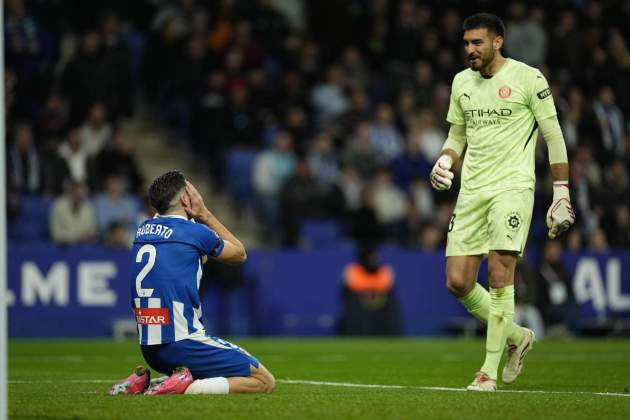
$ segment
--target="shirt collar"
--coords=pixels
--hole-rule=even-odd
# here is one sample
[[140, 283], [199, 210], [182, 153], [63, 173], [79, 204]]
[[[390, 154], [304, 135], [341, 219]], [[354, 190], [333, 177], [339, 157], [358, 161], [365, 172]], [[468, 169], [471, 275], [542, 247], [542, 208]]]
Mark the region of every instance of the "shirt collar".
[[156, 213], [153, 218], [176, 218], [186, 220], [188, 221], [189, 219], [183, 216], [179, 215], [161, 215], [158, 213]]

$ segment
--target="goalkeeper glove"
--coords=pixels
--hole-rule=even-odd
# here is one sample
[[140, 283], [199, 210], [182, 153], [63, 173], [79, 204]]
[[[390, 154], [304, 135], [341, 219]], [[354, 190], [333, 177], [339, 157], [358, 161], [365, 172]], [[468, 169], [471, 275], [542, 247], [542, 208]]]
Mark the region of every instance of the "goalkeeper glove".
[[555, 181], [553, 187], [553, 200], [546, 216], [546, 222], [549, 229], [548, 236], [550, 239], [554, 239], [568, 229], [575, 222], [575, 215], [570, 200], [568, 181]]
[[448, 190], [452, 185], [452, 179], [454, 178], [454, 174], [450, 169], [453, 163], [452, 157], [448, 155], [441, 155], [438, 159], [431, 172], [430, 177], [431, 184], [434, 189], [442, 191], [443, 190]]

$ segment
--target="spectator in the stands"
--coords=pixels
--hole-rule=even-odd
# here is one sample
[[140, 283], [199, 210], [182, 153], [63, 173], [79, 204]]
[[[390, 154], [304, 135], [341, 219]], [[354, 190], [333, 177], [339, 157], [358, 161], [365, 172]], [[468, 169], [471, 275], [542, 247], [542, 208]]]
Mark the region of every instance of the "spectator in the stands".
[[571, 78], [574, 80], [579, 80], [580, 74], [583, 70], [584, 59], [584, 55], [587, 51], [584, 47], [584, 28], [579, 25], [575, 9], [568, 8], [561, 11], [557, 20], [557, 24], [550, 30], [549, 51], [547, 55], [548, 64], [555, 77], [562, 78]]
[[405, 194], [392, 180], [391, 173], [385, 169], [381, 169], [376, 175], [372, 183], [372, 189], [374, 197], [374, 208], [379, 222], [386, 227], [388, 234], [391, 238], [398, 239], [404, 234], [404, 225], [409, 209], [409, 203]]
[[388, 53], [393, 62], [402, 68], [409, 66], [421, 56], [422, 50], [423, 32], [424, 28], [420, 20], [420, 15], [417, 11], [417, 7], [414, 1], [410, 0], [404, 0], [399, 2], [395, 20], [396, 24], [391, 29]]
[[307, 97], [307, 90], [302, 75], [294, 69], [287, 69], [281, 76], [279, 97], [275, 99], [277, 100], [276, 112], [280, 114], [285, 113], [290, 107], [298, 107], [302, 109], [307, 109], [309, 104]]
[[297, 106], [293, 106], [286, 110], [285, 121], [285, 129], [290, 133], [296, 144], [296, 151], [299, 153], [306, 153], [308, 146], [308, 141], [311, 135], [311, 130], [309, 117], [303, 108]]
[[[508, 7], [507, 32], [505, 45], [506, 51], [510, 56], [531, 66], [538, 68], [543, 65], [546, 58], [547, 42], [547, 33], [539, 20], [537, 20], [533, 10], [528, 10], [526, 4], [522, 1], [518, 0], [510, 3]], [[540, 19], [542, 14], [539, 8], [536, 12]]]
[[326, 71], [326, 79], [313, 87], [310, 96], [310, 100], [316, 114], [317, 121], [323, 123], [331, 121], [345, 112], [348, 108], [349, 102], [345, 92], [346, 80], [346, 76], [341, 68], [337, 65], [330, 65]]
[[341, 191], [344, 198], [344, 206], [346, 211], [353, 212], [359, 209], [362, 204], [362, 197], [364, 185], [363, 179], [361, 177], [353, 167], [349, 165], [342, 165], [339, 170], [339, 174], [336, 180], [336, 184], [340, 191]]
[[282, 188], [278, 197], [280, 204], [280, 214], [282, 237], [282, 242], [284, 246], [294, 246], [298, 245], [299, 233], [301, 223], [306, 220], [311, 219], [322, 219], [332, 215], [328, 206], [332, 198], [329, 194], [329, 190], [324, 185], [318, 184], [313, 177], [309, 162], [306, 158], [301, 158], [297, 163], [295, 174], [286, 180]]
[[547, 329], [547, 335], [554, 336], [562, 336], [573, 335], [579, 331], [579, 319], [578, 306], [574, 296], [571, 278], [561, 258], [563, 250], [560, 242], [556, 240], [549, 240], [544, 244], [540, 262], [538, 266], [539, 284], [540, 288], [539, 293], [538, 306], [541, 310]]
[[578, 252], [582, 251], [584, 247], [583, 244], [583, 229], [578, 224], [568, 231], [566, 238], [566, 251], [573, 252]]
[[606, 207], [609, 208], [619, 204], [630, 204], [630, 175], [628, 172], [628, 168], [621, 159], [615, 159], [606, 170], [604, 176], [605, 184], [607, 187], [604, 193], [605, 199], [607, 203]]
[[161, 2], [161, 7], [152, 18], [151, 25], [151, 29], [158, 31], [169, 21], [173, 26], [176, 37], [183, 37], [192, 33], [198, 33], [207, 30], [208, 20], [207, 10], [204, 5], [194, 0], [174, 0], [176, 1]]
[[419, 177], [411, 179], [408, 189], [410, 197], [411, 210], [418, 218], [420, 222], [424, 223], [432, 221], [434, 219], [435, 211], [435, 201], [428, 181], [426, 177]]
[[422, 154], [427, 161], [432, 162], [436, 160], [439, 157], [444, 138], [446, 138], [446, 134], [436, 123], [436, 118], [434, 112], [427, 108], [419, 110], [416, 123], [412, 128], [413, 130], [413, 140], [418, 143], [418, 146]]
[[132, 244], [132, 238], [130, 232], [123, 222], [113, 221], [107, 228], [105, 233], [103, 242], [105, 246], [112, 248], [119, 249], [129, 249]]
[[395, 183], [404, 190], [408, 190], [414, 178], [427, 179], [431, 170], [432, 165], [421, 152], [421, 145], [422, 138], [418, 139], [415, 130], [408, 133], [406, 140], [406, 149], [404, 153], [392, 161], [389, 166], [392, 172]]
[[38, 134], [38, 142], [42, 150], [50, 150], [55, 148], [62, 140], [67, 130], [70, 119], [70, 113], [68, 105], [65, 99], [61, 96], [57, 94], [52, 94], [44, 100], [43, 108], [37, 118], [35, 127]]
[[386, 103], [382, 103], [376, 106], [374, 122], [370, 125], [370, 135], [373, 146], [377, 153], [382, 156], [387, 163], [399, 156], [403, 153], [404, 147], [404, 141], [401, 134], [394, 123], [394, 115], [392, 107]]
[[600, 254], [604, 254], [608, 252], [609, 248], [608, 239], [604, 230], [598, 227], [592, 231], [588, 237], [588, 250], [594, 253]]
[[251, 103], [250, 92], [248, 86], [243, 82], [236, 81], [232, 83], [229, 94], [229, 104], [227, 109], [225, 137], [230, 147], [258, 147], [260, 144], [261, 116]]
[[356, 210], [350, 213], [348, 220], [348, 230], [354, 240], [358, 243], [363, 243], [378, 244], [385, 240], [387, 236], [385, 228], [378, 218], [375, 206], [375, 202], [374, 193], [372, 185], [367, 185], [363, 190], [361, 206]]
[[165, 106], [164, 99], [165, 91], [171, 76], [172, 67], [177, 60], [181, 53], [182, 46], [182, 42], [177, 26], [174, 19], [168, 18], [162, 22], [148, 34], [142, 62], [142, 73], [144, 84], [144, 92], [148, 100], [161, 106]]
[[361, 121], [355, 127], [353, 134], [347, 139], [341, 156], [341, 160], [343, 164], [353, 167], [360, 175], [364, 179], [368, 180], [372, 178], [380, 166], [384, 163], [383, 159], [379, 154], [373, 144], [370, 134], [370, 127], [368, 121]]
[[400, 132], [403, 134], [408, 132], [416, 121], [418, 109], [416, 105], [416, 100], [412, 90], [407, 88], [400, 90], [397, 99], [395, 113], [396, 125]]
[[570, 153], [575, 151], [579, 144], [596, 137], [598, 129], [594, 111], [587, 103], [582, 89], [577, 86], [569, 86], [564, 96], [559, 95], [553, 96], [556, 100], [559, 117], [567, 149]]
[[136, 217], [138, 210], [138, 201], [131, 196], [125, 191], [125, 187], [122, 178], [116, 174], [110, 174], [105, 176], [104, 187], [104, 191], [96, 195], [94, 199], [94, 206], [96, 211], [100, 235], [104, 237], [110, 225], [115, 222], [120, 223], [126, 228], [130, 235], [135, 232], [136, 226]]
[[107, 70], [104, 78], [98, 82], [103, 85], [104, 91], [102, 99], [107, 109], [108, 116], [115, 122], [119, 116], [131, 116], [133, 112], [133, 96], [135, 92], [133, 80], [133, 61], [131, 52], [123, 33], [123, 24], [118, 14], [110, 9], [101, 16], [101, 55], [99, 61], [100, 66]]
[[72, 121], [75, 125], [81, 122], [93, 102], [103, 99], [106, 95], [105, 81], [108, 77], [109, 72], [114, 73], [116, 69], [109, 67], [105, 67], [101, 61], [101, 36], [96, 30], [89, 29], [81, 36], [78, 54], [64, 68], [61, 80], [61, 86], [62, 92], [68, 99], [70, 106]]
[[325, 185], [333, 185], [338, 177], [338, 158], [334, 148], [334, 141], [330, 133], [325, 130], [321, 130], [312, 141], [311, 146], [308, 152], [308, 163], [313, 177], [318, 184]]
[[353, 88], [350, 94], [350, 103], [348, 109], [343, 114], [339, 116], [336, 122], [339, 131], [339, 135], [343, 137], [350, 136], [357, 125], [363, 121], [369, 120], [370, 116], [370, 100], [365, 88]]
[[58, 153], [61, 158], [65, 161], [69, 169], [72, 179], [79, 182], [87, 182], [88, 178], [88, 169], [87, 164], [89, 156], [87, 151], [83, 145], [79, 130], [76, 128], [71, 128], [67, 133], [65, 141], [59, 146]]
[[92, 182], [92, 188], [96, 191], [102, 191], [104, 188], [104, 181], [107, 174], [115, 174], [119, 176], [123, 182], [124, 190], [136, 194], [141, 194], [143, 190], [143, 179], [138, 166], [134, 155], [132, 146], [121, 129], [117, 129], [113, 133], [110, 144], [99, 153], [94, 160], [91, 166], [94, 173], [89, 177]]
[[18, 195], [29, 194], [36, 194], [42, 191], [42, 175], [41, 158], [33, 140], [33, 134], [31, 126], [26, 123], [20, 123], [15, 126], [14, 131], [13, 140], [10, 144], [7, 159], [9, 187], [9, 193]]
[[293, 140], [288, 132], [284, 131], [279, 131], [274, 138], [272, 147], [260, 153], [255, 160], [252, 172], [252, 181], [261, 213], [265, 221], [272, 225], [276, 225], [279, 221], [279, 215], [278, 200], [279, 194], [284, 184], [295, 172], [297, 160], [293, 148]]
[[599, 152], [598, 160], [606, 162], [623, 155], [625, 144], [625, 126], [623, 114], [615, 102], [615, 94], [610, 86], [604, 86], [599, 89], [598, 94], [593, 106], [600, 130], [601, 146]]
[[27, 83], [32, 83], [36, 81], [38, 76], [46, 66], [50, 65], [53, 57], [52, 48], [48, 34], [34, 16], [29, 13], [25, 0], [6, 0], [4, 30], [6, 61], [12, 65], [14, 69], [20, 73], [20, 77], [24, 77]]
[[213, 69], [205, 76], [201, 92], [197, 97], [197, 101], [194, 106], [192, 121], [193, 140], [193, 148], [199, 153], [199, 157], [208, 161], [208, 169], [215, 189], [221, 189], [224, 183], [225, 159], [226, 149], [229, 145], [225, 134], [228, 102], [227, 81], [225, 74], [219, 69]]
[[62, 245], [69, 245], [89, 243], [95, 242], [98, 238], [98, 227], [96, 217], [96, 213], [94, 207], [87, 198], [87, 193], [85, 184], [75, 181], [68, 181], [65, 186], [65, 193], [54, 200], [49, 217], [50, 234], [53, 242]]
[[434, 83], [433, 69], [430, 63], [426, 61], [418, 61], [415, 66], [414, 77], [411, 84], [416, 100], [416, 103], [419, 108], [428, 108], [432, 106]]
[[193, 111], [194, 102], [203, 83], [207, 70], [208, 64], [206, 55], [205, 38], [200, 35], [194, 35], [189, 38], [178, 55], [175, 62], [170, 63], [171, 69], [169, 76], [169, 82], [165, 85], [162, 99], [166, 108], [167, 123], [182, 135], [188, 137], [192, 135]]
[[89, 158], [95, 157], [104, 149], [107, 143], [111, 138], [113, 130], [112, 125], [108, 120], [107, 110], [105, 106], [102, 102], [96, 102], [90, 106], [86, 121], [78, 128], [81, 146], [85, 151]]
[[630, 210], [628, 205], [618, 205], [614, 207], [613, 223], [611, 225], [611, 230], [608, 234], [611, 246], [613, 247], [625, 249], [630, 248]]
[[351, 75], [348, 79], [348, 87], [352, 88], [354, 87], [360, 89], [366, 87], [369, 81], [369, 72], [364, 61], [360, 50], [355, 46], [347, 46], [342, 52], [341, 67], [345, 75]]

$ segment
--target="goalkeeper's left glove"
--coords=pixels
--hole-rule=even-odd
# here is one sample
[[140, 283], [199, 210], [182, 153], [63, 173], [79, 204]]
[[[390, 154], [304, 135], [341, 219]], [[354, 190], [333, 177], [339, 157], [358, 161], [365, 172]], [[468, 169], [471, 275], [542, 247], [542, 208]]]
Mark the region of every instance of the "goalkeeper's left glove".
[[553, 187], [553, 200], [546, 216], [546, 222], [549, 229], [548, 235], [550, 239], [554, 239], [568, 229], [575, 222], [575, 215], [570, 200], [568, 181], [555, 181]]

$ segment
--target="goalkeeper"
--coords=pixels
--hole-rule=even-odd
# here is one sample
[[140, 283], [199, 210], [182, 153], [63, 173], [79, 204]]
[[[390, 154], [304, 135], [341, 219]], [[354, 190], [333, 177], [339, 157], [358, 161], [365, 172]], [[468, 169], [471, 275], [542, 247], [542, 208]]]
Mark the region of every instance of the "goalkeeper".
[[[504, 40], [505, 27], [499, 17], [485, 13], [478, 13], [467, 18], [463, 24], [465, 53], [470, 68], [458, 73], [453, 80], [447, 120], [451, 125], [447, 140], [430, 176], [433, 187], [438, 190], [450, 189], [454, 175], [451, 169], [467, 147], [461, 178], [461, 188], [448, 228], [446, 272], [448, 290], [478, 319], [487, 325], [486, 354], [484, 363], [467, 389], [473, 391], [495, 391], [499, 363], [507, 342], [507, 360], [501, 376], [504, 383], [512, 383], [521, 372], [524, 357], [535, 341], [533, 332], [512, 322], [514, 311], [514, 276], [516, 264], [525, 246], [533, 210], [535, 179], [535, 149], [538, 130], [542, 132], [547, 145], [553, 181], [553, 201], [546, 215], [550, 238], [554, 238], [569, 228], [575, 220], [569, 194], [567, 154], [548, 83], [540, 71], [516, 60], [503, 57], [500, 51]], [[480, 262], [488, 256], [489, 292], [476, 282]]]

